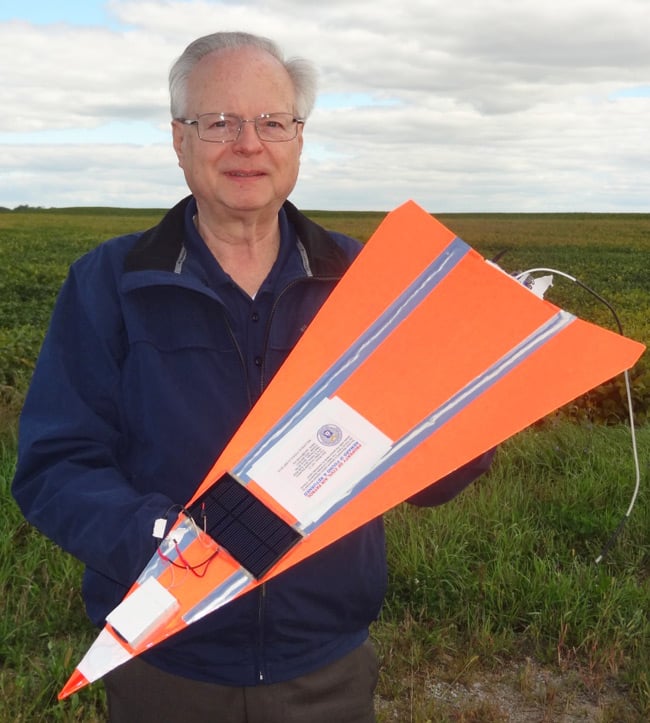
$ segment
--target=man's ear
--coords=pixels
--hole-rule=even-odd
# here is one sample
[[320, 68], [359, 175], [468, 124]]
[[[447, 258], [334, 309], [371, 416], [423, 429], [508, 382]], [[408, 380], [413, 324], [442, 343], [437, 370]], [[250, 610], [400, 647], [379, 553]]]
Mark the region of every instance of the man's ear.
[[183, 143], [187, 126], [175, 120], [171, 121], [173, 145], [178, 159], [178, 164], [182, 169], [183, 165]]

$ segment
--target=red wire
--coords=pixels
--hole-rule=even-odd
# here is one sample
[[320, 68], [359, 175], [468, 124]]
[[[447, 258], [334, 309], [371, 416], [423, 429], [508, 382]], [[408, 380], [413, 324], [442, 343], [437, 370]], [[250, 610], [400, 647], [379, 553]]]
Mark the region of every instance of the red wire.
[[[174, 546], [179, 559], [183, 564], [180, 565], [163, 553], [159, 547], [157, 548], [157, 552], [160, 558], [176, 567], [188, 570], [197, 577], [201, 578], [205, 576], [211, 562], [220, 552], [220, 548], [218, 548], [209, 558], [195, 566], [190, 565], [184, 558], [177, 542], [174, 540]], [[204, 568], [203, 572], [200, 573], [196, 571], [203, 566]]]

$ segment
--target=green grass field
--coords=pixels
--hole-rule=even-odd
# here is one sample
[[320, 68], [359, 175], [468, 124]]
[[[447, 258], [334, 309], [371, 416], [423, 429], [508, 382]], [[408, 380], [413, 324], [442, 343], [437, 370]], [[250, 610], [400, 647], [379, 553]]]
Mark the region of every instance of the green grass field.
[[[580, 403], [581, 414], [557, 414], [501, 446], [492, 471], [450, 504], [429, 511], [403, 506], [387, 515], [390, 582], [384, 613], [372, 631], [383, 663], [378, 698], [379, 721], [535, 721], [586, 720], [630, 723], [650, 720], [650, 512], [648, 486], [650, 425], [644, 421], [649, 387], [643, 361], [634, 380], [640, 420], [637, 439], [643, 480], [638, 502], [616, 545], [600, 566], [593, 562], [628, 506], [634, 484], [629, 428], [603, 409], [613, 400], [616, 385]], [[25, 523], [8, 492], [15, 461], [15, 421], [56, 293], [70, 262], [105, 238], [152, 225], [161, 217], [161, 211], [71, 210], [0, 213], [0, 261], [6, 272], [0, 279], [0, 490], [3, 513], [0, 517], [0, 722], [101, 721], [105, 715], [101, 685], [94, 685], [63, 703], [56, 703], [56, 694], [95, 635], [85, 620], [79, 590], [81, 567]], [[506, 251], [500, 262], [508, 271], [548, 265], [576, 276], [614, 304], [627, 334], [650, 343], [650, 215], [518, 214], [440, 215], [442, 221], [487, 257]], [[574, 285], [556, 282], [552, 299], [584, 317], [612, 327], [611, 315]], [[317, 222], [365, 240], [385, 214], [310, 212]]]

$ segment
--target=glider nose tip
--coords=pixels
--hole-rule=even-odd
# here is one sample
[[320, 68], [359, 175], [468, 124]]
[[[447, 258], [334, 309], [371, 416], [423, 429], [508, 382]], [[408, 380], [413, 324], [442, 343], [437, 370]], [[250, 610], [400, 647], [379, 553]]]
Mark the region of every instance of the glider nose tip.
[[57, 697], [59, 700], [63, 700], [79, 690], [88, 684], [87, 679], [77, 669], [75, 671]]

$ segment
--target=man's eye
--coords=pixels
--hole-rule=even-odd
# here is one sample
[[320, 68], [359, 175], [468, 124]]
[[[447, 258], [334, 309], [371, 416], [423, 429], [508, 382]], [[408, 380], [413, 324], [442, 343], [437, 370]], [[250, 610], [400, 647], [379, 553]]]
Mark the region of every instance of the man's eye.
[[262, 127], [269, 129], [284, 129], [285, 125], [282, 121], [275, 119], [265, 119], [262, 123]]
[[238, 119], [216, 116], [217, 117], [208, 117], [204, 118], [205, 130], [209, 131], [212, 130], [218, 130], [220, 131], [225, 130], [229, 131], [236, 130], [239, 125]]

